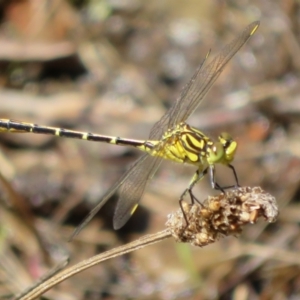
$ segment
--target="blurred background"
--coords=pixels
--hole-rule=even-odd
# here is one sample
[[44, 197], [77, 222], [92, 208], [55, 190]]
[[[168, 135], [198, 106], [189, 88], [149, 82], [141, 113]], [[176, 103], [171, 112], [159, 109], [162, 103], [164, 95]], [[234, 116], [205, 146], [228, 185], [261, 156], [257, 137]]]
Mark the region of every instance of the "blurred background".
[[[193, 0], [144, 1], [132, 0], [48, 0], [0, 1], [0, 117], [121, 137], [146, 139], [152, 126], [179, 96], [181, 89], [210, 49], [212, 57], [252, 21], [260, 20], [261, 24], [257, 32], [229, 63], [199, 108], [189, 119], [189, 123], [215, 139], [220, 132], [227, 131], [240, 143], [234, 163], [241, 186], [260, 186], [276, 197], [280, 210], [279, 220], [271, 226], [262, 221], [246, 228], [239, 238], [229, 237], [202, 249], [177, 244], [171, 239], [94, 267], [64, 282], [47, 293], [47, 299], [298, 299], [300, 286], [299, 186], [300, 180], [300, 86], [299, 81], [300, 59], [300, 2], [288, 0], [247, 1]], [[5, 299], [22, 291], [67, 257], [74, 263], [147, 234], [163, 230], [168, 214], [178, 208], [179, 197], [190, 181], [195, 168], [165, 161], [147, 188], [138, 210], [125, 227], [118, 231], [112, 230], [112, 219], [117, 196], [112, 199], [71, 243], [67, 243], [70, 234], [105, 192], [141, 153], [133, 149], [98, 143], [39, 135], [6, 133], [0, 135], [0, 200], [0, 298]], [[207, 177], [195, 187], [195, 193], [200, 200], [214, 193]], [[231, 170], [217, 166], [217, 181], [224, 186], [233, 182]]]

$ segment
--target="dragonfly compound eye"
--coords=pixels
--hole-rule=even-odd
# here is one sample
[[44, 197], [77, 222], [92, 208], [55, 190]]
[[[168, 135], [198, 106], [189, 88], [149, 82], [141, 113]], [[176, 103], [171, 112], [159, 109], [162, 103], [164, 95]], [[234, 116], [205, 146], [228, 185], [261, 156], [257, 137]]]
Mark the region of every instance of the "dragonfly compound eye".
[[229, 134], [224, 132], [219, 136], [219, 140], [222, 145], [225, 152], [225, 156], [224, 159], [226, 163], [230, 163], [233, 159], [237, 148], [237, 143]]

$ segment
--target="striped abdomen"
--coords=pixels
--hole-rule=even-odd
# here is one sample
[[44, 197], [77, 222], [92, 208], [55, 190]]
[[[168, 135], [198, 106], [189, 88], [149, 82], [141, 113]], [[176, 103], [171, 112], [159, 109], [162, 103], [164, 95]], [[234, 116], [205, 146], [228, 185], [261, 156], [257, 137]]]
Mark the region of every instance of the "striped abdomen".
[[135, 147], [143, 151], [149, 152], [153, 147], [153, 143], [141, 140], [128, 139], [97, 134], [87, 132], [75, 131], [67, 129], [55, 127], [50, 127], [31, 123], [21, 122], [16, 121], [7, 119], [0, 119], [0, 132], [25, 133], [46, 134], [61, 137], [79, 139], [97, 142], [102, 142], [116, 145], [129, 146]]

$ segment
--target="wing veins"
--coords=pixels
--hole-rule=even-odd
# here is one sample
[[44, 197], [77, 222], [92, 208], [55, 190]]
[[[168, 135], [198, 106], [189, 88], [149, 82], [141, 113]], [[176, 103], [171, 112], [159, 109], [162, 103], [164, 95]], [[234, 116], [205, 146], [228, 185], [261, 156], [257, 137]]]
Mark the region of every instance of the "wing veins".
[[220, 53], [207, 65], [204, 66], [210, 52], [209, 51], [206, 57], [201, 63], [192, 77], [182, 90], [180, 96], [172, 106], [153, 127], [150, 133], [150, 139], [159, 139], [167, 129], [172, 128], [181, 122], [184, 122], [192, 113], [197, 107], [221, 73], [226, 65], [235, 54], [254, 33], [259, 25], [259, 20], [250, 24], [244, 29], [242, 33], [228, 44], [224, 46]]
[[116, 190], [122, 186], [127, 179], [135, 170], [137, 168], [141, 165], [148, 156], [148, 154], [145, 154], [141, 157], [135, 162], [131, 166], [128, 171], [125, 172], [109, 190], [104, 194], [99, 202], [88, 214], [78, 226], [72, 234], [69, 240], [71, 240], [84, 228], [86, 224], [90, 222], [91, 220], [116, 191]]
[[114, 216], [113, 221], [114, 229], [118, 229], [122, 227], [128, 220], [131, 216], [133, 212], [133, 208], [138, 204], [144, 192], [146, 184], [151, 178], [154, 174], [158, 168], [163, 158], [158, 157], [148, 156], [141, 164], [131, 172], [124, 183], [120, 188], [120, 194]]

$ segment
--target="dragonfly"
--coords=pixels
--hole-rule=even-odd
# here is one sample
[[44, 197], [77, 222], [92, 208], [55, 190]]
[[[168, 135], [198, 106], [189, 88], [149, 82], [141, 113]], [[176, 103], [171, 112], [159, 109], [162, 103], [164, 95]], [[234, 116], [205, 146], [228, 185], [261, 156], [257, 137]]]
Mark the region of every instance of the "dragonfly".
[[139, 140], [103, 135], [87, 132], [76, 131], [63, 128], [45, 126], [32, 123], [22, 122], [9, 119], [0, 119], [0, 132], [46, 134], [61, 137], [72, 138], [123, 146], [130, 146], [145, 152], [114, 184], [111, 188], [106, 191], [101, 199], [74, 231], [70, 239], [77, 235], [117, 190], [119, 195], [113, 218], [113, 229], [119, 229], [126, 223], [136, 210], [144, 192], [146, 184], [153, 176], [164, 159], [195, 166], [197, 169], [188, 186], [180, 197], [180, 202], [189, 193], [193, 202], [195, 198], [192, 192], [193, 186], [209, 172], [210, 182], [213, 189], [224, 189], [215, 182], [215, 164], [222, 164], [231, 168], [236, 182], [235, 186], [239, 186], [236, 172], [232, 164], [237, 148], [237, 142], [227, 133], [221, 133], [215, 142], [196, 128], [192, 127], [186, 123], [187, 118], [193, 113], [223, 70], [226, 64], [256, 31], [259, 26], [259, 21], [255, 21], [247, 26], [238, 36], [229, 43], [214, 57], [210, 63], [206, 63], [210, 52], [205, 57], [181, 92], [179, 97], [170, 108], [152, 128], [148, 140]]

